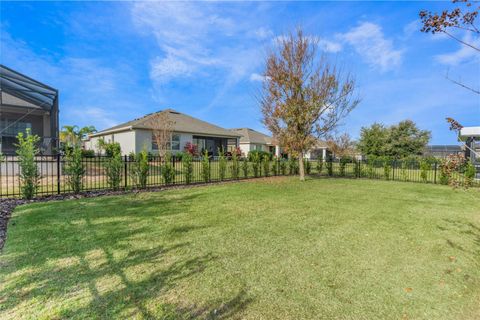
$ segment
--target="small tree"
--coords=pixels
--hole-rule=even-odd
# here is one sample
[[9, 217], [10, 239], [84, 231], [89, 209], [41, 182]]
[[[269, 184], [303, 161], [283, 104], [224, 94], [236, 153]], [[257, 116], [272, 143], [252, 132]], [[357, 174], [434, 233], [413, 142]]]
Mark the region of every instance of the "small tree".
[[152, 129], [152, 137], [157, 148], [159, 156], [163, 158], [166, 154], [171, 148], [171, 143], [173, 128], [175, 122], [169, 118], [169, 112], [164, 111], [162, 112], [158, 112], [149, 116], [149, 117], [145, 124]]
[[321, 174], [323, 167], [323, 157], [320, 157], [317, 162], [317, 168], [318, 174]]
[[122, 176], [122, 170], [124, 166], [121, 154], [121, 148], [119, 143], [114, 142], [107, 144], [105, 149], [107, 154], [104, 164], [107, 179], [107, 183], [111, 189], [115, 191], [119, 190]]
[[193, 174], [193, 159], [192, 154], [186, 152], [182, 158], [182, 164], [185, 177], [185, 180], [186, 184], [190, 184], [192, 180]]
[[260, 173], [261, 158], [259, 153], [252, 153], [251, 157], [252, 163], [252, 167], [254, 175], [255, 178], [259, 177]]
[[428, 160], [430, 159], [422, 158], [420, 161], [420, 176], [423, 182], [426, 183], [427, 183], [428, 179], [428, 171], [431, 170], [431, 162]]
[[285, 176], [287, 173], [287, 161], [283, 160], [280, 160], [280, 169], [281, 175]]
[[205, 150], [202, 159], [202, 177], [204, 182], [207, 183], [210, 181], [210, 175], [211, 177], [210, 168], [210, 164], [208, 152], [209, 151]]
[[240, 170], [240, 166], [237, 152], [233, 152], [232, 154], [231, 161], [231, 174], [232, 178], [236, 180], [237, 179], [239, 178]]
[[272, 167], [272, 174], [276, 176], [277, 175], [279, 174], [279, 159], [275, 156], [273, 160]]
[[309, 160], [308, 159], [304, 159], [304, 164], [305, 174], [310, 175], [311, 171], [311, 164]]
[[146, 188], [149, 174], [149, 165], [148, 152], [144, 148], [140, 153], [136, 154], [132, 154], [131, 156], [134, 160], [130, 167], [131, 176], [134, 183], [137, 187], [142, 189]]
[[391, 176], [392, 167], [391, 162], [392, 162], [390, 158], [386, 157], [384, 157], [383, 160], [384, 178], [386, 180], [390, 180]]
[[175, 177], [175, 170], [172, 164], [172, 156], [170, 152], [167, 152], [164, 157], [164, 164], [162, 170], [162, 174], [164, 181], [166, 185], [170, 185], [173, 181]]
[[305, 152], [311, 148], [318, 138], [331, 132], [344, 117], [358, 104], [359, 100], [353, 97], [355, 89], [355, 82], [350, 75], [344, 75], [336, 65], [329, 62], [324, 55], [318, 55], [318, 41], [311, 37], [305, 36], [300, 28], [296, 33], [283, 38], [279, 41], [277, 49], [268, 55], [264, 74], [263, 93], [260, 101], [263, 115], [263, 122], [279, 142], [289, 153], [298, 158], [298, 163], [301, 181], [305, 179], [303, 160]]
[[85, 170], [83, 162], [82, 150], [78, 143], [71, 148], [66, 150], [66, 162], [64, 171], [67, 176], [67, 184], [74, 193], [77, 194], [82, 190], [83, 186], [83, 177], [85, 173]]
[[246, 157], [242, 159], [242, 170], [244, 177], [244, 178], [248, 178], [248, 173], [249, 169], [248, 162], [248, 158]]
[[17, 138], [18, 143], [14, 145], [17, 147], [17, 152], [20, 169], [19, 177], [21, 184], [21, 191], [23, 199], [32, 199], [35, 195], [39, 185], [40, 175], [35, 159], [36, 154], [39, 152], [37, 145], [40, 139], [37, 135], [32, 135], [30, 129], [27, 129], [25, 135], [22, 132], [18, 133]]
[[474, 165], [469, 161], [468, 160], [465, 166], [464, 177], [465, 179], [464, 184], [465, 188], [468, 188], [472, 186], [473, 184], [476, 173], [476, 169]]
[[223, 148], [219, 148], [218, 150], [219, 156], [218, 160], [219, 168], [219, 177], [220, 181], [226, 180], [225, 179], [227, 167], [227, 161]]

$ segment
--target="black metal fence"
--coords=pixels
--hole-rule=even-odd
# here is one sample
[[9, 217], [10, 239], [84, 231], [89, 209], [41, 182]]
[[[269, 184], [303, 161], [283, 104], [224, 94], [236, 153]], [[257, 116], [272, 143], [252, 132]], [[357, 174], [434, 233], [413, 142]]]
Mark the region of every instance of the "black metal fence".
[[[436, 163], [429, 164], [427, 168], [418, 161], [354, 161], [350, 162], [311, 160], [305, 162], [307, 174], [319, 176], [334, 177], [377, 179], [438, 184], [446, 182], [442, 177], [440, 166]], [[217, 158], [210, 158], [208, 162], [208, 175], [203, 174], [206, 168], [201, 158], [193, 158], [189, 182], [193, 184], [271, 176], [292, 175], [298, 174], [298, 162], [286, 160], [273, 160], [266, 163], [262, 161], [257, 163], [240, 159], [238, 163], [238, 178], [233, 171], [233, 162], [230, 158], [222, 164]], [[40, 177], [37, 195], [49, 195], [65, 193], [70, 193], [71, 189], [67, 181], [68, 176], [65, 172], [66, 159], [61, 155], [35, 157]], [[89, 158], [83, 158], [83, 166], [85, 173], [82, 179], [82, 191], [106, 190], [111, 189], [106, 173], [106, 162], [110, 159], [102, 155]], [[21, 181], [19, 177], [20, 169], [18, 158], [14, 156], [5, 156], [3, 161], [0, 165], [0, 198], [21, 196]], [[161, 187], [167, 184], [163, 175], [166, 166], [165, 159], [160, 157], [149, 157], [149, 166], [146, 187]], [[132, 175], [135, 160], [125, 155], [122, 159], [121, 182], [119, 186], [123, 189], [132, 189], [137, 187], [135, 180]], [[170, 185], [182, 185], [187, 183], [187, 175], [184, 163], [181, 159], [173, 157], [169, 160], [174, 173]], [[466, 182], [464, 172], [457, 172], [453, 175], [461, 184]], [[479, 186], [479, 180], [473, 180], [473, 185]]]

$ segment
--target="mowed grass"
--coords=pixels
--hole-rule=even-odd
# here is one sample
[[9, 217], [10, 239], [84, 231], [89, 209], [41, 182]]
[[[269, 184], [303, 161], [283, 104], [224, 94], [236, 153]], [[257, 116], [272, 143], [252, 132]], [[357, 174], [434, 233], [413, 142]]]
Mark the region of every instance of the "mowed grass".
[[6, 246], [0, 256], [0, 319], [111, 319], [115, 318], [160, 319], [209, 318], [283, 319], [480, 319], [480, 193], [478, 189], [453, 191], [449, 187], [397, 182], [339, 179], [311, 179], [301, 184], [294, 176], [162, 192], [32, 204], [17, 208], [10, 222]]

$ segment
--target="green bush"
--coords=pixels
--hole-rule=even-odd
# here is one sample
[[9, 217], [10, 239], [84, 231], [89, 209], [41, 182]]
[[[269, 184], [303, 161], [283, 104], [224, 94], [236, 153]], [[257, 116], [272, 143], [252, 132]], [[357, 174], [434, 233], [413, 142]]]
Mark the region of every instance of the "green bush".
[[223, 148], [221, 150], [219, 147], [218, 151], [219, 155], [218, 159], [219, 169], [219, 177], [220, 181], [221, 181], [225, 180], [226, 176], [227, 165], [227, 161]]
[[272, 163], [272, 167], [271, 170], [273, 175], [275, 175], [275, 176], [279, 174], [279, 160], [276, 158], [275, 157]]
[[317, 168], [318, 174], [322, 174], [321, 173], [323, 169], [323, 160], [321, 157], [319, 160], [318, 158], [317, 164]]
[[135, 155], [133, 152], [130, 156], [133, 160], [130, 166], [130, 175], [134, 183], [137, 187], [142, 189], [146, 188], [148, 179], [149, 171], [149, 160], [148, 153], [145, 149]]
[[36, 193], [39, 185], [40, 175], [35, 159], [36, 154], [39, 152], [37, 145], [40, 139], [37, 135], [32, 135], [29, 128], [28, 130], [27, 128], [25, 136], [22, 132], [18, 133], [17, 138], [18, 143], [14, 145], [17, 147], [16, 152], [18, 156], [18, 161], [20, 168], [19, 176], [21, 185], [21, 191], [23, 199], [32, 199]]
[[266, 178], [267, 177], [270, 175], [270, 157], [265, 155], [264, 154], [263, 161], [263, 174]]
[[182, 164], [183, 170], [185, 177], [185, 182], [186, 184], [190, 184], [192, 182], [193, 174], [193, 158], [191, 154], [189, 153], [185, 153], [182, 157]]
[[261, 173], [260, 170], [261, 170], [260, 165], [261, 167], [261, 157], [260, 152], [256, 152], [252, 154], [249, 154], [249, 158], [251, 159], [252, 163], [252, 167], [254, 175], [255, 178], [259, 177]]
[[87, 158], [91, 158], [95, 157], [95, 151], [93, 150], [88, 150], [82, 149], [81, 151], [82, 157]]
[[304, 166], [305, 174], [309, 175], [311, 172], [311, 164], [309, 160], [308, 159], [304, 159]]
[[283, 160], [280, 160], [280, 165], [279, 163], [280, 169], [281, 176], [282, 175], [286, 175], [287, 173], [287, 161]]
[[257, 150], [253, 150], [248, 153], [248, 160], [252, 162], [254, 162], [254, 158], [258, 156], [259, 159], [263, 159], [266, 155], [269, 159], [270, 160], [272, 160], [273, 156], [271, 153], [264, 151]]
[[328, 157], [326, 163], [325, 163], [327, 171], [328, 176], [333, 176], [333, 159], [330, 157]]
[[449, 183], [449, 175], [447, 167], [447, 163], [446, 159], [442, 159], [440, 163], [439, 169], [439, 183], [443, 185], [448, 185]]
[[83, 184], [82, 180], [85, 173], [85, 170], [82, 159], [83, 159], [83, 150], [78, 145], [74, 145], [73, 148], [67, 149], [65, 158], [66, 162], [64, 172], [67, 177], [66, 181], [71, 190], [76, 194], [80, 192], [83, 188]]
[[469, 161], [468, 161], [465, 166], [464, 177], [465, 177], [464, 186], [468, 188], [469, 186], [470, 188], [473, 184], [476, 173], [476, 169], [474, 165]]
[[362, 176], [361, 169], [361, 161], [354, 161], [354, 173], [355, 177], [360, 177]]
[[386, 158], [383, 162], [384, 175], [384, 179], [386, 180], [390, 180], [392, 168], [391, 164], [391, 160], [387, 159]]
[[248, 160], [247, 158], [243, 158], [242, 161], [242, 170], [244, 177], [244, 178], [248, 178]]
[[428, 171], [431, 170], [431, 163], [427, 160], [429, 159], [421, 159], [420, 164], [420, 176], [423, 182], [426, 183], [428, 180]]
[[293, 157], [290, 157], [288, 161], [289, 173], [291, 175], [299, 174], [298, 173], [298, 160]]
[[[401, 176], [403, 181], [407, 181], [408, 179], [408, 162], [407, 160], [403, 160], [401, 163]], [[448, 183], [448, 178], [447, 180], [447, 185]]]
[[348, 163], [352, 162], [352, 159], [350, 157], [346, 156], [345, 156], [341, 158], [339, 162], [339, 172], [340, 176], [345, 176], [345, 172], [346, 166]]
[[165, 153], [164, 162], [162, 173], [163, 179], [166, 185], [172, 184], [175, 177], [175, 170], [172, 164], [172, 156], [170, 152]]
[[120, 154], [121, 156], [121, 147], [119, 143], [115, 142], [110, 142], [112, 143], [104, 143], [103, 146], [105, 153], [106, 156], [111, 158], [112, 157], [115, 155]]
[[237, 152], [233, 152], [231, 158], [231, 168], [230, 166], [231, 175], [232, 179], [239, 179], [240, 172], [240, 168], [239, 157]]
[[201, 173], [203, 181], [206, 183], [210, 181], [210, 163], [209, 158], [208, 151], [205, 150], [204, 155], [203, 153], [201, 164], [202, 162], [202, 169]]
[[[107, 156], [104, 162], [104, 165], [107, 179], [107, 183], [110, 188], [115, 191], [119, 190], [122, 177], [122, 170], [124, 167], [124, 163], [122, 159], [120, 145], [117, 143], [109, 143], [111, 144], [106, 144], [106, 148], [105, 148]], [[111, 152], [107, 152], [108, 149]]]

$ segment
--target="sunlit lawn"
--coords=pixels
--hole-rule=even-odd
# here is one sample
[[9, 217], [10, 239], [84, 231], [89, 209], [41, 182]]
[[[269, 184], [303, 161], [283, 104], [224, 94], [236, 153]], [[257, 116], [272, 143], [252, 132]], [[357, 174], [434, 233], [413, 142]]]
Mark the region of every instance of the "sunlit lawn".
[[454, 191], [447, 187], [399, 182], [335, 179], [311, 179], [302, 184], [292, 177], [288, 177], [163, 192], [35, 204], [19, 207], [10, 222], [6, 246], [0, 256], [0, 319], [119, 318], [162, 318], [333, 319], [480, 319], [480, 190]]

